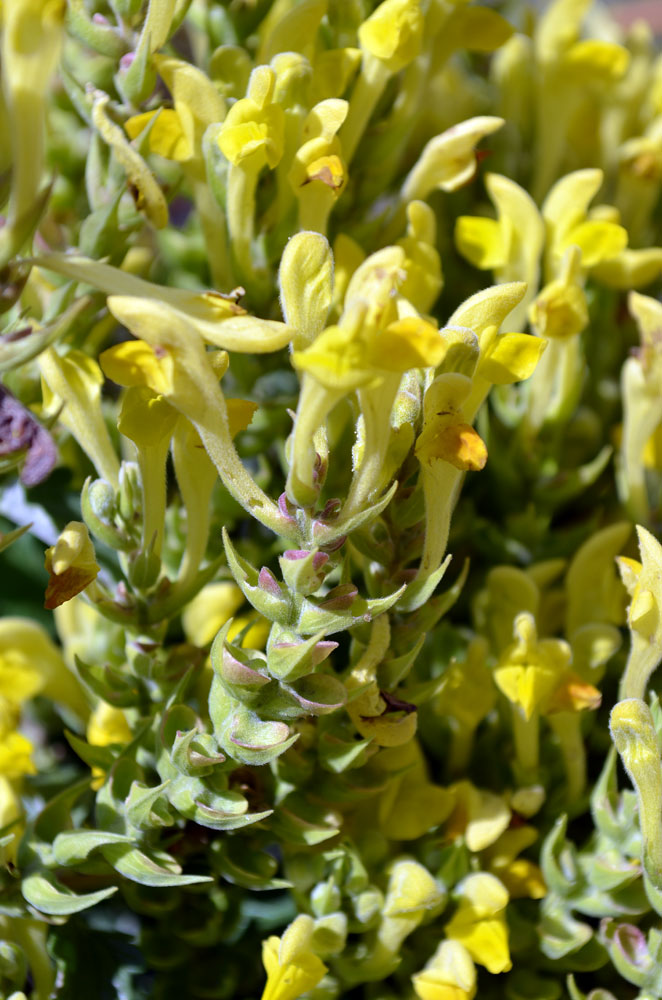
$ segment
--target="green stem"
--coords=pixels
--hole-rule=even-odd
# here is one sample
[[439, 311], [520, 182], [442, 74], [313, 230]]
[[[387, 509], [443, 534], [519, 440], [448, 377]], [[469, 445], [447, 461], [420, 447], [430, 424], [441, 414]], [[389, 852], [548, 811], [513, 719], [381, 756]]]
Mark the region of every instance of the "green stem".
[[299, 543], [299, 532], [297, 526], [282, 514], [278, 506], [262, 490], [244, 467], [234, 446], [230, 432], [225, 401], [222, 394], [216, 412], [206, 414], [206, 423], [196, 423], [195, 426], [209, 456], [217, 470], [226, 489], [249, 514], [280, 537], [295, 544]]
[[548, 418], [555, 392], [555, 384], [559, 368], [563, 363], [562, 342], [551, 339], [528, 383], [528, 390], [527, 423], [532, 430], [537, 433]]
[[631, 629], [631, 648], [619, 689], [619, 699], [644, 699], [650, 677], [658, 665], [662, 656], [662, 651], [654, 640], [650, 641], [635, 631]]
[[332, 191], [328, 187], [324, 190], [314, 192], [309, 196], [306, 192], [299, 200], [299, 230], [317, 232], [326, 236], [328, 222], [328, 218], [336, 200]]
[[212, 280], [216, 289], [230, 291], [236, 284], [234, 279], [226, 228], [226, 218], [207, 183], [199, 179], [192, 179], [192, 187], [196, 208], [200, 221]]
[[228, 171], [227, 198], [227, 223], [232, 253], [241, 282], [249, 286], [253, 283], [253, 270], [252, 245], [254, 237], [256, 204], [255, 195], [259, 171], [230, 163]]
[[452, 720], [450, 747], [446, 763], [449, 776], [457, 776], [465, 774], [469, 764], [474, 744], [474, 736], [475, 730], [456, 720]]
[[339, 133], [345, 162], [349, 165], [354, 155], [371, 116], [384, 90], [390, 74], [382, 62], [364, 52], [362, 67], [351, 95], [348, 116]]
[[572, 803], [577, 802], [585, 792], [587, 779], [586, 768], [586, 754], [581, 729], [581, 716], [575, 712], [560, 712], [549, 716], [548, 720], [558, 739], [566, 773], [568, 801]]
[[208, 541], [210, 522], [210, 500], [217, 473], [204, 452], [200, 455], [196, 455], [189, 436], [182, 432], [180, 421], [174, 435], [173, 444], [173, 460], [179, 489], [187, 513], [186, 534], [186, 546], [179, 569], [176, 585], [182, 591], [186, 589], [198, 572], [205, 555]]
[[138, 460], [141, 476], [143, 504], [143, 516], [141, 546], [143, 552], [152, 551], [156, 556], [160, 556], [164, 533], [166, 502], [166, 462], [169, 445], [169, 440], [167, 437], [156, 445], [138, 447]]
[[530, 719], [527, 720], [519, 706], [513, 704], [512, 711], [513, 733], [516, 757], [521, 773], [521, 778], [528, 782], [537, 775], [539, 764], [539, 716], [537, 712], [533, 713]]

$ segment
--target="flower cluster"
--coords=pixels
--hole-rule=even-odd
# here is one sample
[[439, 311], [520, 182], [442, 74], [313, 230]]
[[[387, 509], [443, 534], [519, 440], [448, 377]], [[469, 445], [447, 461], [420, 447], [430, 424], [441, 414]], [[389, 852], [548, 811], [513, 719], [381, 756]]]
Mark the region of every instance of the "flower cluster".
[[623, 31], [588, 0], [549, 0], [537, 14], [519, 0], [487, 6], [468, 0], [5, 0], [0, 10], [0, 372], [0, 543], [5, 617], [0, 618], [0, 1000], [65, 1000], [75, 997], [426, 1000], [662, 999], [662, 713], [655, 684], [662, 644], [662, 58], [645, 22]]

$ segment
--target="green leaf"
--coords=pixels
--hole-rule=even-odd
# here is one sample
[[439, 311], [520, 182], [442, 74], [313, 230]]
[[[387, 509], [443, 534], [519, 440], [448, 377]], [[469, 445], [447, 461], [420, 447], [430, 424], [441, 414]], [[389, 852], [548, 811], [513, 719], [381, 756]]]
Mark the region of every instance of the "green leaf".
[[55, 916], [65, 916], [76, 913], [93, 906], [117, 892], [117, 887], [113, 886], [87, 894], [78, 895], [57, 881], [51, 872], [35, 872], [26, 876], [23, 880], [21, 889], [25, 900], [36, 909], [45, 914]]
[[53, 843], [53, 856], [56, 862], [63, 866], [74, 865], [85, 860], [92, 851], [109, 844], [129, 844], [133, 842], [131, 836], [99, 830], [78, 830], [64, 832], [57, 835]]
[[158, 887], [163, 886], [180, 886], [214, 881], [211, 876], [186, 875], [181, 873], [181, 868], [173, 859], [161, 853], [161, 860], [168, 859], [169, 863], [167, 867], [155, 860], [147, 854], [137, 848], [133, 848], [120, 844], [106, 846], [102, 849], [102, 853], [115, 870], [127, 878], [143, 885]]
[[28, 531], [33, 525], [28, 524], [6, 533], [0, 533], [0, 552], [7, 548], [15, 541]]

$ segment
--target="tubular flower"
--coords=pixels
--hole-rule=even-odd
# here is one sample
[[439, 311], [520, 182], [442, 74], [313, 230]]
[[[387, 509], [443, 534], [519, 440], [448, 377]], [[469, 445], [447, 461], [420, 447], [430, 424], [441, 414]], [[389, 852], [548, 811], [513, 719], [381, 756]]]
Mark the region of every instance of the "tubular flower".
[[346, 101], [329, 99], [314, 106], [303, 123], [302, 134], [303, 142], [295, 154], [288, 175], [289, 182], [299, 202], [299, 224], [301, 230], [311, 230], [325, 233], [328, 215], [345, 188], [347, 181], [347, 170], [342, 158], [342, 148], [336, 134], [346, 117], [348, 106]]
[[202, 161], [202, 137], [207, 127], [224, 120], [226, 113], [225, 103], [207, 76], [201, 71], [184, 61], [168, 56], [155, 56], [155, 62], [160, 74], [173, 96], [174, 108], [163, 108], [133, 116], [127, 120], [124, 127], [130, 138], [135, 140], [149, 125], [148, 144], [150, 151], [169, 159], [184, 163], [194, 160]]
[[483, 965], [491, 973], [507, 972], [512, 966], [508, 944], [508, 932], [505, 916], [509, 895], [503, 884], [492, 874], [477, 872], [466, 877], [456, 888], [458, 908], [451, 920], [445, 927], [447, 937], [462, 944], [477, 963]]
[[558, 686], [562, 675], [567, 671], [571, 661], [571, 649], [563, 640], [551, 639], [537, 640], [534, 617], [528, 613], [522, 613], [515, 618], [514, 627], [515, 643], [506, 650], [500, 659], [494, 674], [496, 684], [511, 702], [519, 707], [527, 721], [536, 712], [543, 710]]
[[642, 562], [625, 557], [617, 557], [617, 563], [623, 581], [631, 599], [627, 612], [627, 621], [631, 637], [631, 649], [621, 684], [621, 698], [643, 698], [649, 678], [659, 663], [662, 653], [662, 546], [652, 534], [639, 525], [637, 531]]
[[272, 169], [278, 164], [283, 153], [284, 129], [284, 114], [282, 108], [273, 102], [275, 79], [274, 72], [267, 67], [257, 67], [249, 83], [247, 96], [233, 105], [224, 120], [218, 138], [218, 144], [225, 157], [234, 165], [259, 170], [266, 166]]
[[101, 568], [97, 564], [93, 545], [86, 526], [81, 522], [72, 521], [67, 525], [54, 546], [46, 550], [45, 559], [45, 567], [50, 576], [45, 596], [45, 607], [49, 609], [55, 608], [85, 590], [96, 578]]
[[544, 223], [535, 202], [525, 190], [509, 178], [496, 174], [487, 174], [485, 178], [486, 189], [497, 210], [497, 219], [462, 216], [457, 219], [455, 230], [455, 241], [458, 249], [475, 267], [492, 270], [497, 280], [501, 282], [519, 280], [527, 281], [527, 294], [511, 315], [509, 321], [515, 330], [524, 326], [528, 304], [535, 295], [540, 279], [540, 260], [545, 238]]
[[11, 147], [12, 177], [8, 219], [0, 238], [0, 265], [4, 266], [31, 236], [43, 208], [41, 187], [45, 160], [45, 142], [46, 98], [57, 66], [63, 38], [66, 7], [64, 0], [15, 0], [5, 4], [2, 14], [2, 47], [1, 52], [2, 82], [8, 122], [5, 138]]
[[28, 619], [5, 617], [0, 621], [0, 707], [3, 723], [5, 719], [3, 706], [9, 706], [15, 721], [19, 705], [37, 693], [43, 694], [57, 703], [65, 705], [82, 718], [86, 718], [88, 713], [87, 702], [80, 687], [66, 665], [60, 652], [42, 627]]
[[267, 973], [267, 983], [262, 995], [262, 1000], [295, 1000], [318, 984], [328, 969], [311, 949], [311, 940], [313, 928], [313, 919], [302, 914], [288, 927], [280, 938], [272, 936], [263, 943], [262, 956], [264, 966]]
[[434, 954], [425, 965], [424, 969], [412, 976], [412, 982], [416, 995], [422, 1000], [472, 1000], [476, 993], [476, 969], [469, 951], [459, 941], [446, 940], [441, 942]]
[[534, 826], [524, 825], [505, 830], [497, 840], [487, 847], [483, 854], [491, 873], [498, 877], [507, 890], [511, 899], [526, 897], [534, 899], [541, 899], [546, 895], [547, 889], [540, 867], [530, 860], [518, 857], [521, 852], [532, 845], [538, 838], [538, 832]]

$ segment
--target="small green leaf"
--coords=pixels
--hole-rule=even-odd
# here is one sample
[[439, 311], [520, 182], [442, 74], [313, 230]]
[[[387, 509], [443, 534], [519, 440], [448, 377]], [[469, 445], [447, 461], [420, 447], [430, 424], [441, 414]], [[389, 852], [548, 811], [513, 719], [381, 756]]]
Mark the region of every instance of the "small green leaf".
[[[182, 874], [180, 866], [170, 857], [168, 867], [164, 867], [147, 854], [136, 848], [132, 848], [121, 844], [107, 845], [101, 850], [104, 856], [116, 871], [130, 880], [144, 885], [157, 887], [164, 886], [180, 886], [213, 881], [212, 877], [208, 876], [188, 875]], [[161, 855], [161, 859], [167, 858], [167, 855]]]
[[132, 838], [126, 835], [104, 831], [92, 830], [64, 831], [57, 835], [53, 843], [53, 857], [58, 864], [65, 866], [74, 865], [87, 859], [91, 852], [103, 846], [110, 844], [132, 844]]
[[56, 916], [66, 916], [76, 913], [93, 906], [117, 892], [117, 887], [113, 886], [87, 894], [79, 895], [58, 882], [50, 872], [35, 872], [23, 878], [22, 887], [22, 893], [26, 901], [36, 909], [45, 914]]

